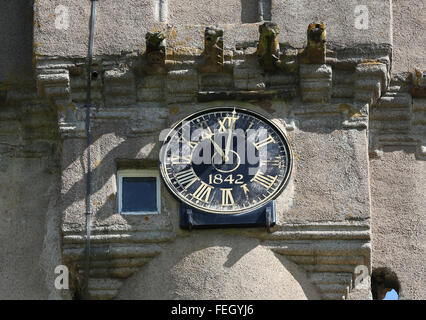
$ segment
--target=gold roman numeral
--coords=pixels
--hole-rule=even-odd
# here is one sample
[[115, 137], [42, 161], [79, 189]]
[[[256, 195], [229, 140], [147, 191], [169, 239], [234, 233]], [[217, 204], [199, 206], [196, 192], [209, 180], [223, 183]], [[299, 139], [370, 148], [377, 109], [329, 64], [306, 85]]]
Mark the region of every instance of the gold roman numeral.
[[253, 121], [251, 121], [249, 125], [245, 131], [246, 133], [251, 129], [255, 122]]
[[258, 183], [267, 189], [271, 188], [274, 183], [278, 177], [276, 176], [274, 177], [270, 175], [265, 175], [259, 171], [255, 174], [255, 175], [251, 180], [251, 182], [256, 182]]
[[198, 128], [202, 130], [201, 135], [202, 139], [207, 139], [211, 138], [214, 134], [209, 126], [207, 121], [201, 121]]
[[222, 205], [225, 206], [229, 206], [234, 205], [234, 200], [232, 194], [232, 188], [221, 188], [222, 196]]
[[269, 135], [269, 137], [263, 140], [258, 142], [259, 143], [254, 143], [254, 147], [255, 145], [256, 149], [258, 149], [270, 143], [275, 143], [275, 141], [271, 135]]
[[180, 172], [175, 174], [176, 179], [177, 181], [185, 190], [196, 181], [198, 180], [198, 178], [193, 169], [191, 167], [190, 169], [184, 170]]
[[280, 168], [282, 167], [282, 163], [281, 158], [280, 156], [277, 156], [272, 159], [261, 159], [260, 162], [260, 166], [265, 166], [263, 165], [270, 166], [276, 166]]
[[209, 201], [210, 193], [215, 188], [201, 181], [201, 184], [193, 194], [193, 197], [199, 200], [207, 203]]
[[176, 155], [171, 157], [171, 161], [172, 165], [181, 165], [190, 164], [191, 162], [191, 156], [189, 155], [184, 155], [181, 157]]
[[223, 132], [228, 130], [227, 129], [235, 128], [234, 127], [235, 123], [238, 119], [239, 117], [236, 116], [236, 113], [235, 108], [233, 112], [232, 113], [232, 117], [231, 115], [227, 115], [226, 117], [222, 119], [218, 119], [219, 126], [219, 132]]
[[188, 144], [191, 148], [195, 148], [198, 144], [198, 142], [190, 141], [185, 138], [186, 137], [180, 136], [178, 142], [184, 144]]
[[244, 184], [240, 186], [243, 190], [247, 199], [248, 199], [248, 196], [249, 190], [247, 186], [247, 184]]

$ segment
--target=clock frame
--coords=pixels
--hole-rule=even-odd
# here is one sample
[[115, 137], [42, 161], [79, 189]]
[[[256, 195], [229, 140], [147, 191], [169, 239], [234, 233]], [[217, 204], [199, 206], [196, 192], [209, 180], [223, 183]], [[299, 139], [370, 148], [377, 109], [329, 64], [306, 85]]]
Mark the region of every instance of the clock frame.
[[170, 192], [182, 203], [181, 211], [189, 208], [198, 214], [220, 216], [220, 220], [225, 221], [231, 217], [263, 212], [265, 208], [275, 209], [271, 202], [279, 196], [286, 186], [292, 171], [293, 161], [292, 151], [287, 138], [283, 131], [271, 121], [257, 112], [237, 107], [215, 107], [196, 112], [176, 123], [165, 140], [160, 152], [160, 170], [162, 178]]

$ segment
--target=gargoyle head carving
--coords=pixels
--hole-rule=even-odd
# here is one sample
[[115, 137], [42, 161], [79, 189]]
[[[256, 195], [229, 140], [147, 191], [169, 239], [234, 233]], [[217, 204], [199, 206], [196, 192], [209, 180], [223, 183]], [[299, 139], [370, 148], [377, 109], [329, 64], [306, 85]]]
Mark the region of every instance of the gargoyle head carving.
[[276, 64], [280, 58], [280, 49], [278, 39], [278, 35], [280, 31], [278, 26], [274, 23], [266, 22], [259, 26], [259, 33], [260, 33], [258, 46], [257, 49], [257, 56], [260, 64], [264, 67], [265, 71], [274, 71], [276, 68]]
[[164, 44], [165, 34], [160, 31], [156, 32], [148, 32], [146, 35], [146, 41], [147, 51], [151, 51], [164, 50], [165, 48], [165, 42]]
[[415, 96], [422, 97], [426, 97], [426, 70], [423, 70], [415, 69], [413, 73], [412, 74], [412, 80], [413, 84], [412, 93]]
[[275, 23], [269, 22], [265, 22], [265, 23], [259, 26], [259, 32], [261, 37], [276, 37], [280, 33], [280, 29], [279, 28]]
[[313, 45], [317, 46], [319, 45], [323, 45], [326, 41], [326, 29], [325, 25], [321, 22], [319, 23], [313, 23], [309, 24], [307, 32], [308, 44], [308, 46]]
[[165, 46], [166, 48], [165, 41], [165, 37], [164, 33], [160, 32], [148, 32], [146, 35], [146, 52], [147, 60], [149, 65], [162, 65], [165, 63], [166, 53]]
[[223, 29], [221, 29], [214, 27], [206, 27], [204, 36], [205, 42], [205, 47], [206, 49], [211, 48], [215, 45], [218, 45], [219, 47], [224, 46], [220, 43], [222, 42], [223, 44]]
[[307, 46], [302, 57], [302, 63], [313, 63], [320, 64], [325, 63], [326, 59], [326, 26], [321, 22], [319, 23], [313, 23], [309, 24], [307, 32]]
[[204, 39], [205, 44], [204, 51], [204, 58], [202, 64], [199, 68], [199, 72], [222, 72], [224, 64], [224, 59], [223, 40], [224, 30], [213, 26], [205, 28]]

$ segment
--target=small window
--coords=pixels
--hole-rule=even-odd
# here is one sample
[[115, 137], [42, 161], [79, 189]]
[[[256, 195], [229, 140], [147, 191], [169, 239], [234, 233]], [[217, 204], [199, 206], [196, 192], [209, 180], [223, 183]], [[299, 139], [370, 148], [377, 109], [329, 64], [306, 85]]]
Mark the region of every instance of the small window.
[[392, 291], [394, 291], [396, 295], [397, 300], [401, 290], [401, 286], [397, 276], [395, 272], [393, 272], [390, 268], [386, 267], [381, 267], [373, 269], [371, 277], [371, 288], [373, 300], [381, 300], [385, 299], [389, 301], [391, 296], [395, 301], [395, 295], [391, 293], [388, 298], [387, 294]]
[[158, 170], [145, 170], [119, 170], [117, 175], [118, 181], [118, 212], [122, 214], [157, 214], [161, 213], [161, 205], [160, 182], [159, 174]]

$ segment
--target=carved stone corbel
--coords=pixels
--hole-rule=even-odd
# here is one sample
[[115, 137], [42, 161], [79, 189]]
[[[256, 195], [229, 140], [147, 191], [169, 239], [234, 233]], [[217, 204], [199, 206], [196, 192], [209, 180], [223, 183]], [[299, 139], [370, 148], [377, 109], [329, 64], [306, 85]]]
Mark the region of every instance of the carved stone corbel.
[[146, 35], [146, 56], [148, 67], [146, 71], [149, 73], [161, 73], [165, 71], [166, 51], [166, 46], [165, 35], [160, 31], [156, 32], [148, 32]]
[[214, 73], [223, 71], [224, 63], [223, 37], [224, 30], [216, 27], [207, 27], [205, 30], [204, 39], [205, 47], [204, 49], [202, 66], [198, 67], [200, 72]]
[[412, 91], [413, 96], [420, 97], [426, 97], [426, 71], [421, 71], [417, 69], [415, 69], [412, 75], [413, 86]]
[[278, 35], [280, 31], [279, 27], [274, 23], [266, 22], [259, 26], [259, 34], [260, 32], [259, 42], [257, 48], [257, 54], [258, 60], [261, 66], [263, 66], [264, 70], [268, 72], [275, 71], [279, 65], [280, 59], [280, 48], [278, 39]]
[[307, 32], [307, 46], [302, 54], [301, 61], [302, 64], [322, 64], [326, 63], [326, 26], [321, 22], [319, 23], [313, 23], [309, 24]]

